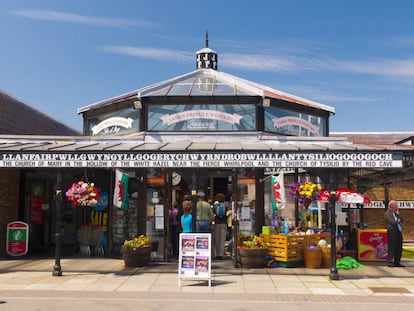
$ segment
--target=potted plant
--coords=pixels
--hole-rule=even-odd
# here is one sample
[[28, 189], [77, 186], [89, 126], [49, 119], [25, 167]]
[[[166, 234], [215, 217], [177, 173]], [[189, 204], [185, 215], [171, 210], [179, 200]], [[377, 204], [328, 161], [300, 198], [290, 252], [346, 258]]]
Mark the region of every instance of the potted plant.
[[121, 247], [121, 251], [125, 266], [130, 267], [137, 267], [146, 266], [149, 264], [152, 247], [151, 243], [148, 237], [144, 235], [140, 235], [140, 236], [133, 238], [130, 240], [125, 240]]
[[269, 244], [264, 238], [256, 235], [241, 235], [238, 239], [238, 250], [241, 266], [247, 268], [261, 268], [265, 267], [265, 258], [267, 255]]

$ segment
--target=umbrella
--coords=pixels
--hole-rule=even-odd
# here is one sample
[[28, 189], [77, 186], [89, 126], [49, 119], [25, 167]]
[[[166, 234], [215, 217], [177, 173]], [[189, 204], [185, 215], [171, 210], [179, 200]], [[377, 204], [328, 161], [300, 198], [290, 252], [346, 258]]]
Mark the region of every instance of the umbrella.
[[[336, 193], [337, 201], [342, 203], [351, 204], [368, 204], [370, 203], [370, 199], [366, 196], [351, 189], [341, 188], [337, 188]], [[318, 201], [327, 202], [328, 202], [330, 194], [328, 190], [322, 190], [318, 198]]]

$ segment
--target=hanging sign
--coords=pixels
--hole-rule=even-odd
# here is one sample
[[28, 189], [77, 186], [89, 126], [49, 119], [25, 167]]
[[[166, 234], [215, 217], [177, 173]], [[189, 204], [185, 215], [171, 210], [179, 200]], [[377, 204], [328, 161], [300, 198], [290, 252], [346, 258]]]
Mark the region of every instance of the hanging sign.
[[6, 248], [7, 253], [11, 256], [20, 256], [25, 255], [28, 251], [28, 241], [29, 237], [28, 232], [29, 227], [28, 224], [20, 221], [13, 221], [7, 225]]

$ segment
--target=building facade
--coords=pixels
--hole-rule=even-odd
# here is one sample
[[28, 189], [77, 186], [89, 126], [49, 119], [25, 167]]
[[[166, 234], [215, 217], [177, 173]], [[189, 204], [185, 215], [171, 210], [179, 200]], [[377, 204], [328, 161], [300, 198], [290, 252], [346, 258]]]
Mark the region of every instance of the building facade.
[[[218, 193], [223, 193], [233, 213], [239, 232], [250, 234], [260, 233], [264, 225], [270, 225], [279, 216], [290, 219], [292, 226], [309, 226], [300, 223], [300, 208], [295, 200], [289, 197], [289, 185], [298, 180], [311, 180], [332, 191], [341, 186], [368, 193], [388, 179], [406, 173], [406, 166], [410, 165], [414, 150], [410, 144], [364, 144], [354, 143], [345, 137], [331, 137], [329, 130], [329, 117], [336, 112], [334, 108], [218, 71], [218, 54], [209, 47], [206, 38], [206, 46], [196, 53], [196, 70], [189, 73], [80, 108], [78, 112], [84, 118], [84, 132], [81, 137], [71, 136], [39, 137], [28, 136], [0, 137], [0, 166], [3, 173], [10, 174], [10, 179], [19, 184], [17, 200], [12, 203], [15, 217], [39, 229], [30, 233], [31, 251], [47, 253], [53, 250], [55, 232], [61, 232], [64, 250], [71, 254], [119, 256], [122, 242], [139, 234], [147, 234], [155, 246], [153, 256], [154, 260], [168, 260], [171, 250], [169, 212], [174, 201], [181, 203], [188, 194], [195, 204], [197, 192], [201, 190], [213, 201]], [[99, 189], [98, 204], [91, 206], [75, 206], [64, 194], [77, 181], [94, 183]], [[286, 208], [274, 204], [274, 182], [272, 177], [283, 174], [286, 193]], [[315, 204], [319, 212], [312, 226], [329, 228], [331, 220], [327, 204]], [[367, 210], [352, 226], [370, 222], [371, 216]], [[384, 196], [378, 199], [386, 203], [390, 198], [390, 189], [385, 189]], [[56, 193], [63, 193], [62, 203], [56, 200]], [[2, 219], [3, 228], [9, 219]], [[376, 213], [383, 215], [383, 208]], [[360, 212], [360, 206], [352, 207]], [[372, 225], [380, 226], [378, 221]]]

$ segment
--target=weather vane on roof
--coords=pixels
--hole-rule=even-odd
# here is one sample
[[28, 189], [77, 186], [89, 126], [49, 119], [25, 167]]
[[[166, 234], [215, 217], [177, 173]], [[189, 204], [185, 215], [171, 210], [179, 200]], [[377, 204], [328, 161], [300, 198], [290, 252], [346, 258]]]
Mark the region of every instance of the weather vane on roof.
[[205, 69], [209, 68], [210, 69], [217, 70], [217, 53], [213, 50], [208, 47], [209, 43], [208, 35], [208, 31], [206, 31], [205, 42], [205, 47], [197, 52], [196, 55], [196, 68], [199, 69]]
[[208, 31], [206, 31], [206, 32], [205, 47], [208, 48], [208, 40], [209, 42], [208, 37]]

